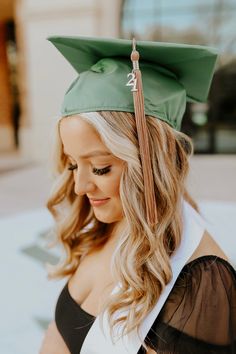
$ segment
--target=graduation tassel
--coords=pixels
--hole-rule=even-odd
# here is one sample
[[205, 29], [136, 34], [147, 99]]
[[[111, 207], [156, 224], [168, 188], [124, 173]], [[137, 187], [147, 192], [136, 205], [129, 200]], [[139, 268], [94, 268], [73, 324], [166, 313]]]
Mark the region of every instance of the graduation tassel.
[[134, 38], [133, 40], [133, 47], [131, 55], [131, 60], [133, 64], [133, 68], [132, 72], [128, 74], [128, 79], [130, 76], [130, 79], [126, 85], [128, 86], [132, 86], [133, 97], [136, 123], [138, 139], [140, 151], [142, 169], [143, 173], [144, 187], [144, 194], [145, 200], [146, 214], [147, 220], [150, 226], [153, 226], [157, 224], [157, 209], [155, 197], [153, 175], [150, 154], [149, 142], [146, 121], [144, 105], [144, 99], [142, 85], [142, 79], [141, 72], [139, 68], [139, 53], [136, 49], [136, 43]]

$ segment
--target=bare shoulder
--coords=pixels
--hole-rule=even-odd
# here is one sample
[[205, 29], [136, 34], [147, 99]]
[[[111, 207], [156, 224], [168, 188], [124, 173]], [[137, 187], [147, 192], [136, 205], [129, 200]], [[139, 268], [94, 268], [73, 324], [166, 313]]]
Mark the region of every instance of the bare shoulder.
[[228, 261], [228, 259], [226, 255], [214, 239], [209, 233], [206, 229], [205, 231], [201, 241], [199, 245], [191, 257], [188, 261], [189, 262], [197, 258], [208, 255], [215, 255]]

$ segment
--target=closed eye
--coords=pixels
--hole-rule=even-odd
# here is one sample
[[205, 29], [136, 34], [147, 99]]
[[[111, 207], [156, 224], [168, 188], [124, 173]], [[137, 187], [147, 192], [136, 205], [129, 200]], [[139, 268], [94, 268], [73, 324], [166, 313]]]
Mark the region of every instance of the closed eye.
[[92, 171], [95, 175], [102, 175], [107, 173], [110, 172], [111, 168], [111, 166], [107, 166], [101, 169], [95, 168], [93, 168]]
[[[96, 175], [103, 175], [109, 172], [110, 172], [111, 168], [111, 165], [105, 167], [100, 169], [95, 167], [92, 168], [92, 172]], [[78, 167], [77, 164], [70, 164], [68, 168], [68, 170], [72, 171]]]

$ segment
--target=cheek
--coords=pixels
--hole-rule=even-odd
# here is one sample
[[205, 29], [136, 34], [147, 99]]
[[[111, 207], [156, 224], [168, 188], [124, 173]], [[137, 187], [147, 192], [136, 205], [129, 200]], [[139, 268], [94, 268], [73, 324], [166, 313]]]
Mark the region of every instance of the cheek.
[[120, 221], [123, 217], [123, 210], [120, 198], [119, 191], [120, 180], [120, 176], [114, 178], [110, 178], [105, 181], [107, 182], [100, 183], [100, 186], [97, 185], [102, 192], [103, 196], [109, 197], [111, 198], [109, 203], [103, 207], [101, 208], [95, 208], [94, 210], [96, 218], [101, 221], [106, 223], [110, 223]]
[[118, 169], [114, 169], [114, 170], [110, 176], [107, 176], [104, 178], [101, 177], [101, 179], [97, 178], [97, 187], [108, 197], [114, 197], [119, 198], [119, 191], [121, 178], [122, 174], [122, 169], [120, 168], [116, 168]]
[[119, 191], [120, 179], [114, 178], [112, 179], [108, 179], [105, 181], [98, 183], [97, 184], [97, 185], [102, 192], [109, 197], [119, 197]]
[[120, 178], [120, 176], [113, 178], [107, 183], [107, 188], [111, 197], [119, 197]]

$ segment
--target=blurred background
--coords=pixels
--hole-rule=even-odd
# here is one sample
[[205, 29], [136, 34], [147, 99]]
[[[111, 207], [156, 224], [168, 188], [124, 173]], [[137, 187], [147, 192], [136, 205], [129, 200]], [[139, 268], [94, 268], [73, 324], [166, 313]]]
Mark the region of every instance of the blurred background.
[[27, 354], [38, 353], [44, 330], [53, 316], [56, 299], [64, 281], [48, 282], [45, 266], [46, 261], [56, 263], [60, 250], [47, 250], [47, 237], [53, 222], [45, 207], [46, 200], [51, 187], [50, 164], [53, 131], [64, 93], [76, 74], [73, 70], [46, 39], [50, 35], [76, 35], [131, 38], [135, 35], [136, 39], [209, 45], [217, 48], [220, 53], [207, 104], [188, 104], [184, 118], [182, 130], [192, 137], [195, 148], [195, 154], [191, 161], [191, 167], [188, 183], [190, 191], [199, 204], [202, 212], [208, 223], [208, 228], [227, 254], [232, 264], [236, 265], [236, 124], [236, 37], [235, 33], [236, 13], [236, 0], [179, 0], [175, 2], [167, 0], [53, 0], [0, 0], [0, 232], [2, 243], [0, 253], [1, 268], [0, 323], [0, 352], [6, 354]]

